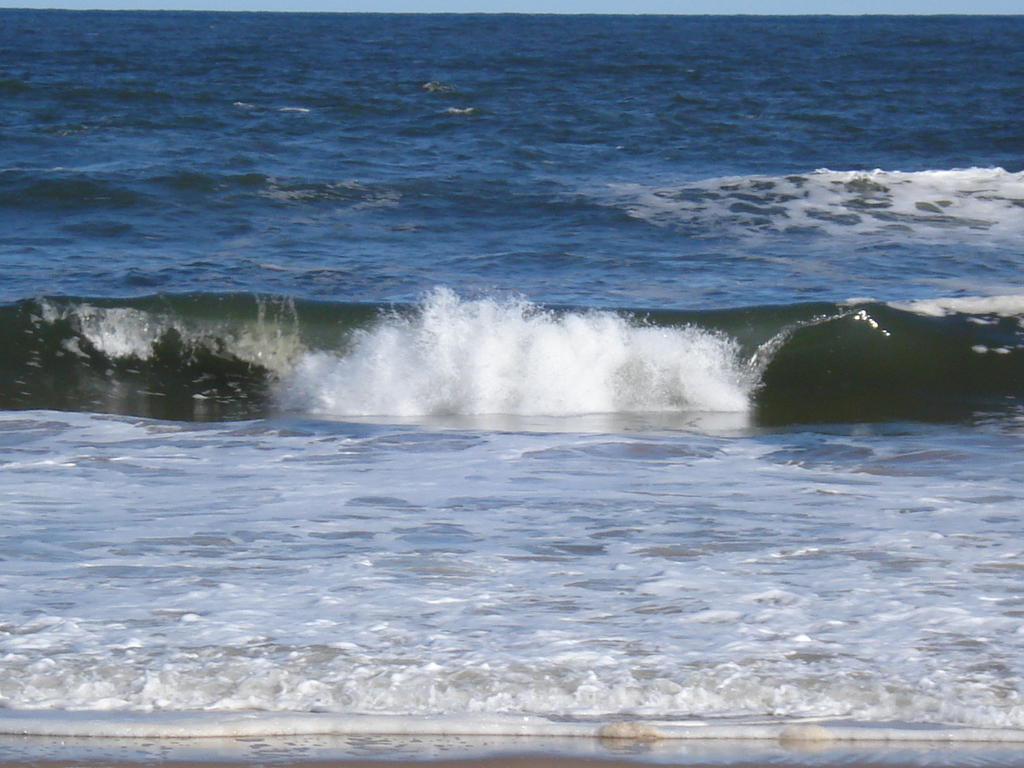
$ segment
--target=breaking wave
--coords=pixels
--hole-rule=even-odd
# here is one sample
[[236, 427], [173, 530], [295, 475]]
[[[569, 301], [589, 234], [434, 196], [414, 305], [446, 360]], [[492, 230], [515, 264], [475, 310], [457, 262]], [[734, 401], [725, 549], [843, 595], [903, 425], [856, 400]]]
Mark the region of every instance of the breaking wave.
[[414, 307], [299, 301], [244, 295], [195, 295], [95, 300], [64, 298], [26, 300], [0, 308], [0, 407], [112, 412], [185, 420], [251, 419], [284, 412], [376, 419], [464, 415], [573, 416], [588, 414], [742, 413], [765, 425], [917, 419], [942, 421], [1019, 407], [1024, 401], [1024, 298], [1019, 296], [954, 298], [890, 304], [870, 302], [800, 304], [705, 311], [617, 311], [543, 308], [520, 299], [464, 298], [439, 288]]
[[752, 382], [741, 361], [736, 343], [722, 334], [688, 325], [668, 327], [637, 323], [612, 312], [550, 312], [520, 300], [502, 302], [491, 299], [464, 301], [449, 291], [436, 291], [415, 315], [390, 314], [371, 328], [357, 330], [349, 353], [321, 352], [306, 355], [284, 382], [285, 403], [292, 408], [337, 415], [576, 415], [596, 413], [679, 411], [745, 411]]

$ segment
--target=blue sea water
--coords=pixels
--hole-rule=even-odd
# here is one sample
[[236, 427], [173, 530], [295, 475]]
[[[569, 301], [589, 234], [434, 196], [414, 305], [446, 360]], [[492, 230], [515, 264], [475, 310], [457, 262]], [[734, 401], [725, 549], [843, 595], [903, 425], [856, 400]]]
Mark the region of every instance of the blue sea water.
[[657, 721], [662, 735], [722, 733], [759, 739], [809, 718], [848, 738], [903, 738], [906, 723], [957, 739], [1024, 740], [1021, 436], [1024, 395], [1024, 122], [1024, 17], [613, 17], [0, 11], [0, 367], [0, 730], [74, 735], [82, 710], [121, 713], [81, 727], [114, 735], [420, 732], [588, 734], [621, 718]]

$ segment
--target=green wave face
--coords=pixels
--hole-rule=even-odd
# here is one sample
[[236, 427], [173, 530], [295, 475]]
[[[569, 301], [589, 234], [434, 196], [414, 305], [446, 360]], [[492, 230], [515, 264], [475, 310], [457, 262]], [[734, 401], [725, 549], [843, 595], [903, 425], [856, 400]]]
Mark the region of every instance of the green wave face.
[[126, 414], [177, 420], [224, 420], [257, 418], [274, 412], [273, 384], [313, 345], [327, 345], [342, 349], [348, 328], [375, 316], [375, 308], [306, 304], [249, 295], [149, 296], [130, 300], [59, 298], [22, 301], [0, 309], [0, 408], [74, 410]]
[[1020, 314], [986, 305], [935, 311], [873, 303], [851, 305], [805, 304], [691, 312], [548, 309], [517, 300], [465, 299], [439, 290], [415, 307], [300, 301], [240, 294], [156, 296], [119, 300], [63, 297], [21, 301], [0, 308], [0, 408], [92, 411], [191, 421], [250, 419], [288, 412], [339, 418], [426, 418], [482, 415], [547, 416], [643, 413], [744, 412], [755, 426], [912, 420], [955, 421], [1020, 407], [1024, 399], [1024, 335]]
[[836, 317], [795, 329], [764, 368], [757, 400], [757, 419], [762, 424], [871, 422], [904, 420], [955, 421], [970, 418], [977, 413], [1002, 411], [1019, 406], [1024, 398], [1024, 335], [1018, 317], [956, 313], [936, 317], [905, 311], [879, 303], [852, 308]]

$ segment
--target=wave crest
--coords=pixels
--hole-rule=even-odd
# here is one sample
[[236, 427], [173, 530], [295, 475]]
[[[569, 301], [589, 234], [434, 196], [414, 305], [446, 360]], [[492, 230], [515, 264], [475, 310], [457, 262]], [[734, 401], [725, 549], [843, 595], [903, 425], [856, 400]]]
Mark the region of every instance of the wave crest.
[[357, 331], [348, 353], [318, 352], [306, 355], [282, 384], [281, 399], [287, 407], [335, 415], [570, 415], [651, 411], [746, 411], [753, 383], [732, 340], [720, 334], [690, 326], [660, 327], [638, 324], [613, 313], [599, 311], [555, 313], [521, 300], [462, 300], [449, 290], [434, 290], [418, 312], [407, 316], [389, 314], [371, 328]]
[[1017, 413], [1024, 403], [1024, 298], [1018, 295], [929, 299], [886, 304], [865, 300], [697, 311], [549, 310], [523, 300], [490, 298], [466, 299], [440, 288], [416, 306], [392, 307], [276, 299], [247, 295], [165, 295], [126, 300], [58, 298], [21, 301], [0, 310], [0, 409], [50, 408], [193, 420], [259, 418], [284, 412], [333, 416], [468, 421], [513, 420], [618, 415], [661, 424], [723, 415], [762, 425], [904, 420], [960, 420], [981, 413]]

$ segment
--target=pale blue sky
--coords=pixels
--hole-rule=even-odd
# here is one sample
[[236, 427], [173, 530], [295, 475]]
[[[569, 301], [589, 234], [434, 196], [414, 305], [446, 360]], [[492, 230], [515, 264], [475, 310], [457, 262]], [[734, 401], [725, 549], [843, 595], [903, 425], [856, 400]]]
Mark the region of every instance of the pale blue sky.
[[573, 13], [770, 14], [813, 13], [846, 14], [884, 13], [907, 14], [1024, 14], [1024, 0], [0, 0], [0, 8], [153, 9], [319, 11], [347, 12], [358, 11], [399, 12], [490, 12]]

